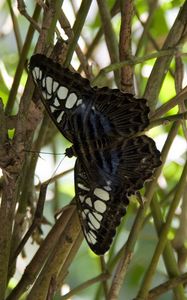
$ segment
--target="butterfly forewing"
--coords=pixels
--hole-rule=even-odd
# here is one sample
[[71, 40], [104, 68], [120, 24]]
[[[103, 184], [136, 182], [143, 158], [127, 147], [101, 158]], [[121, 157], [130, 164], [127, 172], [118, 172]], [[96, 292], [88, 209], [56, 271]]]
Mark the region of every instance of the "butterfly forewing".
[[143, 130], [148, 126], [149, 122], [148, 116], [149, 110], [145, 99], [136, 99], [132, 94], [125, 94], [116, 89], [112, 90], [106, 87], [100, 89], [96, 88], [91, 88], [88, 80], [81, 77], [79, 74], [70, 72], [67, 68], [63, 68], [60, 64], [54, 62], [45, 56], [40, 54], [37, 54], [31, 57], [30, 64], [31, 73], [36, 84], [39, 88], [40, 94], [44, 104], [48, 112], [56, 125], [66, 138], [72, 141], [72, 132], [75, 128], [71, 128], [71, 117], [73, 113], [74, 115], [73, 119], [82, 109], [82, 115], [84, 115], [84, 125], [87, 131], [95, 127], [96, 129], [92, 135], [94, 141], [99, 138], [108, 136], [117, 138], [121, 137], [128, 137], [138, 132]]
[[92, 98], [92, 90], [87, 79], [82, 78], [79, 74], [70, 72], [67, 68], [62, 68], [59, 64], [55, 63], [50, 59], [45, 56], [40, 54], [35, 54], [37, 55], [32, 56], [30, 62], [30, 69], [35, 83], [38, 88], [42, 100], [49, 114], [58, 128], [68, 140], [72, 141], [71, 117], [75, 110], [81, 105], [85, 106], [86, 101], [87, 105]]
[[153, 140], [144, 135], [138, 136], [149, 124], [148, 114], [149, 112], [145, 99], [136, 99], [132, 94], [124, 94], [117, 90], [112, 90], [105, 87], [101, 89], [91, 87], [88, 80], [84, 79], [78, 73], [73, 73], [41, 54], [37, 54], [32, 57], [30, 63], [30, 67], [33, 78], [41, 96], [43, 102], [49, 114], [60, 131], [64, 136], [72, 142], [73, 146], [65, 152], [70, 157], [73, 155], [77, 156], [75, 171], [75, 188], [77, 205], [80, 219], [85, 237], [92, 250], [96, 253], [100, 255], [104, 254], [109, 248], [115, 234], [116, 228], [120, 223], [121, 217], [125, 214], [127, 206], [129, 202], [129, 197], [143, 187], [144, 182], [152, 176], [154, 169], [161, 164], [159, 151], [157, 150]]

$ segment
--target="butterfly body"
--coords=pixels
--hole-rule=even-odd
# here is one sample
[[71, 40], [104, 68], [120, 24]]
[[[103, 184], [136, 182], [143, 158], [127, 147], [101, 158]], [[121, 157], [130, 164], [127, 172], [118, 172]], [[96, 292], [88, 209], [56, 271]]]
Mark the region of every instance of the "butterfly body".
[[138, 136], [149, 124], [148, 114], [149, 112], [145, 99], [136, 99], [132, 94], [124, 94], [116, 89], [112, 90], [105, 87], [100, 89], [91, 87], [88, 80], [83, 78], [78, 73], [73, 73], [43, 55], [37, 54], [32, 57], [30, 63], [30, 69], [35, 83], [38, 88], [43, 102], [49, 114], [60, 131], [74, 146], [66, 150], [66, 154], [70, 157], [74, 155], [78, 158], [75, 165], [75, 191], [79, 216], [85, 237], [89, 245], [94, 252], [100, 255], [104, 254], [109, 248], [121, 219], [124, 214], [129, 203], [129, 197], [137, 192], [143, 186], [144, 182], [150, 178], [155, 168], [161, 164], [159, 151], [156, 148], [154, 141], [145, 135]]

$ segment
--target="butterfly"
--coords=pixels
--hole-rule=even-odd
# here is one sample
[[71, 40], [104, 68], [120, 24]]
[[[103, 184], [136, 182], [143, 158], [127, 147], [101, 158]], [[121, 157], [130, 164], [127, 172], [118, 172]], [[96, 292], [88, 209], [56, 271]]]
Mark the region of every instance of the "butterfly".
[[140, 135], [149, 124], [149, 109], [145, 99], [137, 99], [131, 94], [123, 93], [117, 89], [91, 87], [89, 81], [78, 74], [73, 72], [41, 54], [36, 54], [31, 57], [30, 62], [30, 70], [35, 84], [39, 92], [42, 101], [51, 118], [64, 137], [72, 143], [72, 147], [65, 150], [68, 157], [76, 156], [75, 171], [75, 194], [79, 217], [85, 238], [91, 249], [98, 255], [102, 255], [109, 249], [116, 232], [116, 228], [121, 223], [121, 218], [125, 215], [130, 196], [136, 194], [143, 186], [145, 181], [150, 179], [155, 169], [161, 164], [160, 153], [157, 149], [154, 141], [144, 134]]

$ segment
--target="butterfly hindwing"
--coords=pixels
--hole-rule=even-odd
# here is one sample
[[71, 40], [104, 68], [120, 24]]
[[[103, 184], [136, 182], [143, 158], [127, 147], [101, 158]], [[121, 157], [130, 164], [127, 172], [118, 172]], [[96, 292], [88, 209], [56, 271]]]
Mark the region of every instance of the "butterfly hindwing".
[[103, 156], [105, 159], [105, 174], [102, 175], [105, 177], [115, 177], [118, 182], [121, 180], [125, 186], [126, 194], [134, 194], [138, 190], [142, 188], [146, 180], [151, 178], [156, 167], [158, 167], [161, 163], [160, 157], [160, 153], [157, 149], [155, 144], [153, 140], [145, 135], [140, 135], [142, 136], [133, 137], [126, 140], [122, 140], [117, 143], [110, 151], [104, 150], [103, 152]]
[[132, 94], [124, 93], [116, 89], [112, 90], [106, 87], [96, 90], [95, 109], [99, 111], [101, 115], [107, 116], [108, 123], [110, 123], [112, 130], [109, 134], [116, 137], [116, 135], [125, 138], [132, 136], [138, 132], [142, 131], [148, 126], [149, 122], [148, 114], [149, 110], [147, 103], [145, 99], [136, 99]]
[[154, 141], [146, 136], [141, 136], [119, 141], [110, 151], [103, 149], [98, 151], [103, 160], [102, 165], [97, 156], [93, 152], [87, 165], [83, 165], [77, 159], [75, 170], [75, 182], [76, 196], [79, 212], [79, 214], [85, 237], [91, 248], [94, 252], [100, 255], [108, 250], [115, 234], [116, 228], [120, 223], [121, 217], [125, 214], [129, 201], [129, 197], [137, 192], [143, 186], [144, 182], [152, 176], [154, 170], [161, 162], [159, 152], [156, 148]]
[[[122, 217], [126, 212], [126, 208], [129, 202], [129, 201], [124, 192], [123, 186], [118, 184], [116, 185], [111, 181], [106, 180], [106, 181], [102, 186], [99, 180], [99, 175], [96, 181], [91, 181], [83, 167], [77, 158], [75, 169], [75, 182], [76, 198], [78, 209], [79, 216], [85, 237], [90, 247], [95, 253], [99, 255], [103, 255], [109, 248], [116, 231], [116, 228], [120, 223]], [[103, 184], [104, 179], [102, 177], [102, 182]]]

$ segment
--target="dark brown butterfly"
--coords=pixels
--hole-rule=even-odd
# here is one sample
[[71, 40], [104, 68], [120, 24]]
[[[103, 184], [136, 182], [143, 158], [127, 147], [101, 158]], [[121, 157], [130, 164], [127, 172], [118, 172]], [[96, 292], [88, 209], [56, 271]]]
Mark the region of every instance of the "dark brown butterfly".
[[126, 208], [129, 203], [129, 197], [134, 194], [143, 187], [144, 182], [152, 176], [154, 169], [161, 164], [160, 157], [160, 153], [156, 148], [154, 141], [145, 135], [139, 135], [149, 124], [148, 114], [149, 110], [145, 99], [136, 99], [132, 94], [125, 94], [116, 89], [102, 88], [92, 88], [88, 80], [83, 78], [78, 73], [73, 73], [42, 54], [37, 54], [31, 57], [30, 64], [30, 69], [35, 83], [38, 88], [42, 100], [50, 116], [60, 131], [74, 146], [66, 150], [66, 154], [70, 157], [74, 154], [77, 158], [75, 168], [75, 191], [77, 204], [80, 220], [85, 237], [90, 247], [96, 254], [101, 255], [105, 253], [109, 248], [116, 231], [116, 227], [120, 224], [121, 218], [126, 213]]

